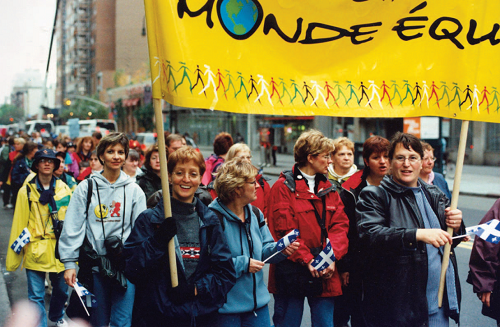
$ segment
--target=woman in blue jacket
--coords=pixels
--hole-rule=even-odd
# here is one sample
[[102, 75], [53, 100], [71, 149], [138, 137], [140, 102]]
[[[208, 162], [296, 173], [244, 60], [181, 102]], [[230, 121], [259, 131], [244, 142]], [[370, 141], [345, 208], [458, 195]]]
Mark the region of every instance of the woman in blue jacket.
[[[169, 155], [168, 166], [169, 179], [172, 186], [171, 202], [172, 218], [165, 218], [162, 198], [156, 206], [143, 212], [137, 220], [134, 229], [125, 244], [126, 266], [125, 275], [136, 285], [136, 294], [133, 315], [133, 326], [174, 326], [178, 327], [189, 326], [216, 326], [217, 310], [224, 304], [227, 294], [236, 281], [235, 272], [229, 249], [217, 216], [194, 196], [201, 182], [201, 177], [206, 169], [202, 155], [190, 147], [184, 147]], [[168, 244], [173, 237], [175, 242], [179, 286], [171, 288]]]
[[247, 160], [240, 158], [235, 158], [222, 165], [217, 174], [214, 185], [218, 197], [209, 206], [212, 210], [216, 211], [221, 220], [226, 237], [229, 241], [229, 246], [235, 267], [237, 280], [235, 285], [228, 294], [226, 303], [219, 311], [219, 316], [216, 326], [223, 327], [247, 326], [270, 327], [270, 320], [268, 306], [270, 296], [263, 279], [264, 275], [262, 269], [266, 258], [273, 256], [268, 262], [273, 263], [280, 262], [293, 253], [299, 246], [299, 242], [295, 242], [273, 257], [277, 250], [276, 244], [265, 222], [262, 212], [249, 204], [256, 200], [259, 185], [256, 180], [256, 170]]

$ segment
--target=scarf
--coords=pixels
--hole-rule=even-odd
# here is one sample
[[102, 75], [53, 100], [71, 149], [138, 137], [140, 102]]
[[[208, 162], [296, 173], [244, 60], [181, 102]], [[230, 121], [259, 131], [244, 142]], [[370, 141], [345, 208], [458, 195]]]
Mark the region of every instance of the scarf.
[[37, 180], [36, 180], [38, 191], [39, 189], [40, 195], [39, 201], [42, 205], [46, 205], [49, 204], [50, 213], [57, 212], [57, 206], [54, 198], [55, 192], [55, 187], [56, 181], [54, 177], [51, 178], [49, 189], [44, 189], [37, 175]]

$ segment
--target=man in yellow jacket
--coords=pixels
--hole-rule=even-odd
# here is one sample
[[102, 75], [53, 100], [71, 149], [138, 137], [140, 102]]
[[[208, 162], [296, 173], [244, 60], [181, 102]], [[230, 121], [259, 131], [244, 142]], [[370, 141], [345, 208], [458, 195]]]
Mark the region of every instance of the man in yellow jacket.
[[60, 161], [51, 149], [42, 149], [35, 153], [32, 169], [37, 175], [28, 177], [26, 182], [19, 191], [16, 204], [10, 238], [6, 261], [6, 270], [15, 271], [23, 260], [23, 265], [26, 269], [28, 288], [28, 298], [39, 307], [41, 317], [39, 327], [47, 327], [47, 317], [44, 300], [45, 292], [45, 275], [47, 271], [53, 287], [50, 303], [49, 318], [57, 326], [68, 326], [64, 318], [64, 305], [68, 296], [68, 289], [64, 279], [64, 265], [55, 258], [56, 237], [54, 233], [54, 225], [57, 227], [59, 221], [64, 220], [67, 208], [72, 193], [68, 186], [53, 175], [54, 169], [59, 167]]

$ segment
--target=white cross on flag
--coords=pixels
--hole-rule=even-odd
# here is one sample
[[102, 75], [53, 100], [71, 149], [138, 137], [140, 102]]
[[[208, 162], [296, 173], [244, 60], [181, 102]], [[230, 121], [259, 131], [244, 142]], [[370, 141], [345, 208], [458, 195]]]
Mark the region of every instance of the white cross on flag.
[[312, 265], [318, 272], [324, 270], [336, 260], [331, 244], [328, 238], [326, 240], [326, 245], [325, 247], [314, 260], [312, 264]]
[[21, 233], [11, 246], [12, 250], [18, 254], [19, 254], [24, 246], [30, 242], [30, 237], [31, 237], [30, 233], [27, 228], [26, 226], [22, 231]]
[[97, 302], [94, 295], [88, 291], [85, 287], [78, 282], [77, 281], [74, 285], [74, 289], [77, 293], [78, 295], [84, 302], [86, 307], [96, 307]]
[[295, 229], [293, 230], [287, 234], [277, 242], [277, 251], [281, 251], [283, 250], [296, 240], [300, 234], [298, 229]]
[[482, 239], [489, 242], [496, 244], [500, 242], [500, 221], [492, 218], [492, 220], [484, 224], [479, 225], [466, 228], [466, 234], [474, 234], [478, 236]]

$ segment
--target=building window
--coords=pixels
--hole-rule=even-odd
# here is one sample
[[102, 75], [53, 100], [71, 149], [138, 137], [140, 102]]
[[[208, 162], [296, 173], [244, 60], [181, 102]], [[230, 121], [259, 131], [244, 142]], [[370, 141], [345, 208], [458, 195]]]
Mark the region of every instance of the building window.
[[486, 150], [489, 151], [493, 151], [497, 152], [500, 151], [500, 124], [492, 123], [486, 123], [487, 134], [486, 141], [487, 139]]

